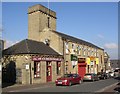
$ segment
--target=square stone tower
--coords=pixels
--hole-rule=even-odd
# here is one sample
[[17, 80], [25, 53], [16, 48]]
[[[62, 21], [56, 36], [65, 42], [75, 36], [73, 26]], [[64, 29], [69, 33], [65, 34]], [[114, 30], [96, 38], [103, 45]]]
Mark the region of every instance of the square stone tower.
[[35, 41], [40, 41], [40, 32], [41, 32], [44, 30], [42, 29], [49, 28], [53, 30], [56, 30], [56, 12], [53, 11], [41, 5], [34, 5], [36, 6], [29, 7], [28, 10], [28, 39], [37, 40]]

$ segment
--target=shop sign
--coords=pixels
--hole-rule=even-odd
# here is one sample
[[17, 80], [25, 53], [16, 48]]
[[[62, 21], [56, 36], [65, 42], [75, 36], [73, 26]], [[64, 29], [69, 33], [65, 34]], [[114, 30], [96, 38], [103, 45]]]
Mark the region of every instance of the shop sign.
[[90, 60], [93, 61], [95, 60], [95, 57], [90, 57]]
[[85, 63], [85, 58], [78, 58], [78, 63]]
[[78, 61], [78, 60], [77, 56], [72, 54], [71, 57], [71, 61]]
[[62, 61], [62, 59], [60, 58], [54, 58], [42, 57], [32, 57], [32, 60], [35, 61]]
[[90, 61], [91, 63], [90, 59], [91, 58], [86, 58], [87, 65], [90, 65]]
[[99, 60], [100, 59], [96, 58], [96, 64], [99, 64]]
[[77, 61], [70, 61], [72, 62], [72, 66], [73, 66], [77, 65]]
[[29, 64], [26, 64], [25, 69], [28, 70], [29, 68]]
[[94, 65], [94, 63], [95, 62], [91, 61], [90, 65]]

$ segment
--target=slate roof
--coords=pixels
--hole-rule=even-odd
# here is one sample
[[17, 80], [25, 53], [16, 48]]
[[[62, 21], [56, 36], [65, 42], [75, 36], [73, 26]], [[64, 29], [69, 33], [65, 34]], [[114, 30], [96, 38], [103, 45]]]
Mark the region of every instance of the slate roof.
[[26, 39], [24, 40], [23, 40], [20, 42], [4, 50], [3, 51], [3, 55], [8, 55], [23, 54], [35, 54], [50, 55], [60, 55], [58, 53], [48, 46], [46, 45], [42, 42], [38, 42], [33, 40]]
[[74, 42], [87, 45], [90, 46], [103, 50], [104, 50], [104, 49], [97, 46], [91, 43], [78, 38], [76, 38], [72, 36], [62, 33], [52, 30], [54, 32], [61, 36], [63, 39], [67, 39], [72, 41], [73, 42]]

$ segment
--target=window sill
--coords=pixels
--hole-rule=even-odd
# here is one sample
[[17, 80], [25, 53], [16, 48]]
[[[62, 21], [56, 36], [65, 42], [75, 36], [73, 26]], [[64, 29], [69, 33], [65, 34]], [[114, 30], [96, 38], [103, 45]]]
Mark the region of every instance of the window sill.
[[41, 77], [34, 77], [34, 79], [41, 79]]

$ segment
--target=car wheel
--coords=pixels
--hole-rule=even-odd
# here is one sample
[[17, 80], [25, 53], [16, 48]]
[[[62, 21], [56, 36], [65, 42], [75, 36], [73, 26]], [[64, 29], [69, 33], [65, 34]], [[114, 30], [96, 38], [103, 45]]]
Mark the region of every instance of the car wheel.
[[98, 78], [98, 82], [100, 79], [101, 78]]
[[105, 76], [103, 79], [105, 80]]
[[72, 84], [70, 80], [69, 85], [70, 87]]

